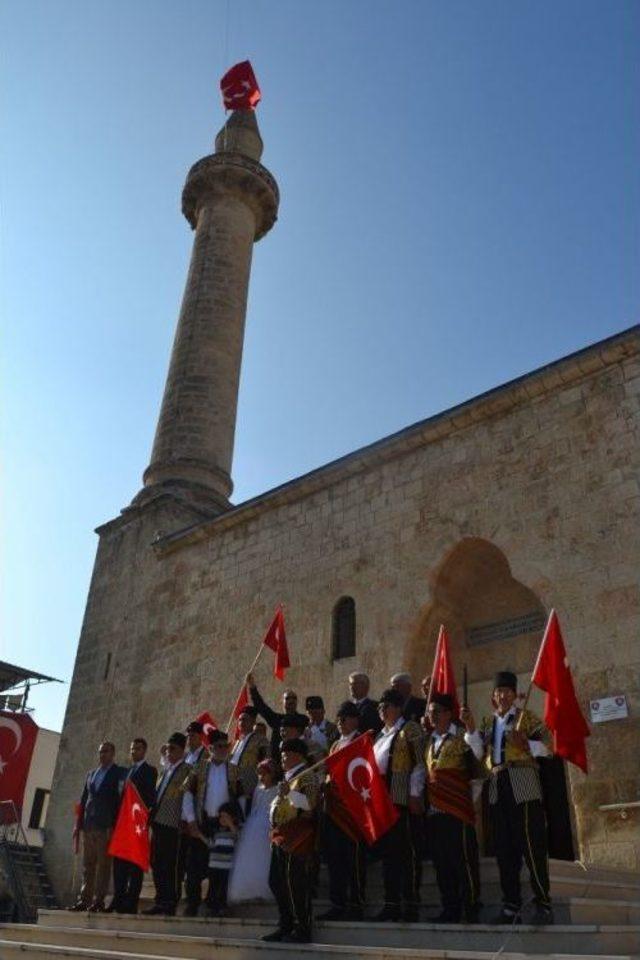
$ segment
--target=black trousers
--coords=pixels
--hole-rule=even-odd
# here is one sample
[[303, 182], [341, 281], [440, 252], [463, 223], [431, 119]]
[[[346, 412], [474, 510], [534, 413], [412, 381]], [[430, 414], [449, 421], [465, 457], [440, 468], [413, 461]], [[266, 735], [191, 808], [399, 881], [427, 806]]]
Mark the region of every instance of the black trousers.
[[374, 846], [372, 851], [374, 856], [382, 860], [382, 865], [385, 905], [399, 908], [404, 899], [405, 906], [411, 909], [418, 907], [419, 852], [414, 847], [414, 836], [411, 830], [408, 809], [398, 806], [399, 819], [380, 839]]
[[207, 902], [210, 907], [217, 908], [225, 908], [227, 905], [227, 893], [230, 870], [212, 868], [206, 872], [209, 878], [209, 885], [207, 898]]
[[306, 934], [310, 933], [312, 920], [311, 911], [312, 856], [301, 856], [287, 853], [279, 846], [272, 843], [269, 884], [277, 903], [279, 914], [279, 928], [287, 933], [295, 929]]
[[154, 883], [156, 891], [155, 902], [157, 906], [163, 908], [169, 913], [174, 913], [180, 896], [181, 879], [184, 871], [183, 838], [179, 829], [153, 823], [151, 845], [151, 863]]
[[343, 909], [350, 907], [362, 908], [365, 902], [366, 868], [365, 843], [352, 840], [328, 815], [323, 818], [323, 845], [329, 873], [329, 887], [330, 899], [333, 906]]
[[186, 871], [185, 890], [188, 906], [196, 911], [202, 900], [202, 882], [208, 875], [208, 868], [209, 850], [208, 845], [198, 838], [194, 837], [184, 837], [185, 853], [185, 867]]
[[114, 856], [113, 861], [113, 873], [114, 889], [113, 906], [116, 911], [126, 913], [137, 913], [138, 903], [142, 887], [144, 872], [138, 865]]
[[527, 865], [535, 901], [539, 906], [550, 907], [546, 820], [542, 803], [538, 799], [517, 804], [510, 783], [508, 769], [497, 774], [497, 803], [491, 806], [493, 833], [503, 899], [503, 908], [517, 913], [522, 905], [520, 875], [523, 859]]
[[443, 909], [449, 920], [456, 922], [464, 915], [466, 920], [476, 919], [480, 889], [479, 854], [475, 828], [452, 815], [447, 813], [434, 813], [427, 817], [427, 826], [429, 837], [429, 846], [432, 856]]

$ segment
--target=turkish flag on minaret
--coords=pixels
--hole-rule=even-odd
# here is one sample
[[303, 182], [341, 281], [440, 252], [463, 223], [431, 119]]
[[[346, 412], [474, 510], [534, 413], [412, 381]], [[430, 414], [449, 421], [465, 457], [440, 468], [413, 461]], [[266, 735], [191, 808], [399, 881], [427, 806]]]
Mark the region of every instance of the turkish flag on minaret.
[[331, 779], [337, 794], [368, 844], [373, 844], [392, 827], [399, 817], [398, 812], [392, 801], [384, 780], [379, 771], [373, 749], [371, 734], [367, 732], [332, 754], [324, 761], [325, 768]]
[[150, 844], [148, 828], [149, 811], [131, 780], [126, 780], [120, 807], [113, 833], [107, 850], [108, 854], [133, 863], [140, 867], [144, 871], [148, 871], [150, 866]]
[[458, 718], [460, 707], [457, 695], [455, 678], [449, 650], [449, 639], [445, 627], [441, 624], [437, 641], [436, 647], [429, 694], [446, 694], [452, 697], [453, 703], [453, 715], [454, 719]]
[[554, 736], [554, 753], [573, 763], [587, 773], [586, 739], [590, 734], [590, 729], [581, 711], [576, 695], [571, 672], [556, 611], [552, 609], [549, 617], [532, 677], [531, 682], [546, 693], [544, 713], [544, 722]]
[[261, 91], [249, 60], [238, 63], [230, 68], [221, 79], [220, 84], [225, 110], [253, 110], [261, 99]]
[[285, 671], [290, 665], [283, 613], [282, 608], [279, 606], [273, 620], [263, 640], [264, 645], [268, 647], [275, 652], [274, 672], [274, 676], [280, 680], [284, 680]]

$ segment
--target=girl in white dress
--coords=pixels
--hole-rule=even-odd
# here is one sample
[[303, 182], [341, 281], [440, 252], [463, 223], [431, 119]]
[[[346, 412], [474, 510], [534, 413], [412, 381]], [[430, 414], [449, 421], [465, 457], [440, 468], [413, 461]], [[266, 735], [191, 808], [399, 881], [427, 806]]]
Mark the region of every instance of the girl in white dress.
[[228, 900], [230, 904], [251, 900], [274, 901], [268, 882], [271, 857], [270, 828], [269, 814], [271, 803], [277, 793], [276, 776], [276, 766], [273, 760], [267, 759], [258, 764], [257, 769], [259, 783], [253, 792], [250, 812], [242, 830], [236, 849], [229, 879]]

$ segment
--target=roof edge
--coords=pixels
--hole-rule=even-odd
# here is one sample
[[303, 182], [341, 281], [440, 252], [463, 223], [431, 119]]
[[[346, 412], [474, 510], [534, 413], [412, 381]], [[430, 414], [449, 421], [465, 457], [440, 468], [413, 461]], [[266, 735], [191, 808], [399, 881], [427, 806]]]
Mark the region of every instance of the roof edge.
[[534, 399], [561, 385], [567, 385], [640, 352], [640, 323], [611, 336], [549, 363], [436, 414], [417, 422], [290, 480], [233, 507], [220, 515], [174, 532], [154, 542], [154, 548], [160, 557], [178, 549], [209, 538], [217, 532], [247, 521], [265, 509], [271, 509], [288, 502], [293, 502], [383, 462], [394, 459], [416, 448], [443, 438], [499, 413], [504, 413], [526, 401]]

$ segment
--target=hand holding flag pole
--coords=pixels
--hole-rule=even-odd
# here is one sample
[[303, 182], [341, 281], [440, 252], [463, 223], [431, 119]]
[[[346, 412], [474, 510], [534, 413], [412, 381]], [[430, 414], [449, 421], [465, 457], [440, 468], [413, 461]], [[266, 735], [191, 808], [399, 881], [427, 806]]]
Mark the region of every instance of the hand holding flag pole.
[[[286, 670], [290, 664], [282, 603], [277, 608], [273, 619], [260, 645], [257, 653], [246, 675], [252, 674], [266, 646], [275, 652], [274, 669], [274, 676], [283, 682]], [[228, 733], [233, 721], [239, 714], [244, 706], [249, 703], [245, 683], [241, 688], [233, 708], [226, 728]]]

